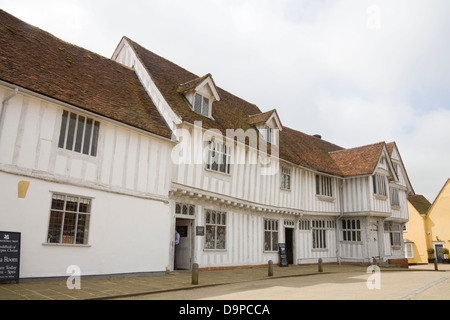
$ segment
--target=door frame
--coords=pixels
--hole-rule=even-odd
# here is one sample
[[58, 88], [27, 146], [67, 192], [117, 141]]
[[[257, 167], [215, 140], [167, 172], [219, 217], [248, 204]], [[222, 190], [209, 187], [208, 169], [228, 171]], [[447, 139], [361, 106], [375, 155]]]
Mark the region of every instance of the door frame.
[[[284, 236], [286, 248], [288, 253], [287, 257], [288, 261], [288, 264], [295, 264], [295, 227], [287, 226], [285, 224], [284, 229]], [[291, 234], [291, 240], [288, 244], [287, 234], [287, 230], [291, 230], [289, 231]]]
[[[188, 268], [183, 268], [179, 270], [190, 270], [192, 269], [192, 265], [194, 254], [195, 243], [194, 226], [195, 219], [194, 218], [186, 217], [175, 217], [175, 228], [179, 227], [177, 226], [182, 226], [186, 223], [187, 223], [188, 231], [187, 229], [189, 240], [189, 250], [190, 252], [186, 255], [186, 259], [189, 259], [189, 262], [185, 261], [185, 264], [188, 265]], [[173, 254], [174, 260], [173, 269], [176, 270], [175, 260], [176, 258], [177, 250], [177, 246], [174, 245], [174, 250]], [[185, 222], [183, 223], [181, 225], [181, 222]], [[181, 238], [180, 236], [180, 240], [181, 242]]]

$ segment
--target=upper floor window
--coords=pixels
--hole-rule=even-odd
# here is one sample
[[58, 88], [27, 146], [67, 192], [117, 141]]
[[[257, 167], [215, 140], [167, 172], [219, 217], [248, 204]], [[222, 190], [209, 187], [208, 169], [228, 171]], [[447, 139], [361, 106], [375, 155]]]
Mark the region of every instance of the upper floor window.
[[231, 148], [227, 146], [222, 143], [219, 143], [211, 140], [208, 144], [208, 153], [206, 167], [207, 169], [228, 174], [230, 173], [231, 152]]
[[289, 168], [285, 167], [281, 167], [281, 188], [283, 189], [290, 190], [291, 188], [291, 171]]
[[385, 176], [377, 174], [376, 173], [373, 177], [372, 175], [373, 180], [373, 184], [374, 194], [385, 196], [387, 196], [387, 188]]
[[390, 198], [391, 206], [400, 206], [399, 195], [399, 190], [396, 188], [391, 188], [390, 191]]
[[100, 123], [90, 118], [83, 116], [64, 110], [62, 115], [62, 119], [59, 138], [58, 147], [92, 156], [97, 156], [97, 149], [99, 129]]
[[210, 115], [210, 103], [209, 99], [197, 93], [196, 92], [194, 99], [194, 111], [207, 117], [211, 116]]
[[332, 181], [331, 177], [324, 176], [320, 175], [316, 175], [316, 194], [324, 196], [333, 197], [333, 190]]

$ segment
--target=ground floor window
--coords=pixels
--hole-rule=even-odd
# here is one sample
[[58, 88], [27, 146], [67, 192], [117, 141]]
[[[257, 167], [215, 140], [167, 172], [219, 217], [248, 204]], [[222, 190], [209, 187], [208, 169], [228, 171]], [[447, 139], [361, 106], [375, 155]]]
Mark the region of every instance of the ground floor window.
[[405, 249], [404, 247], [405, 253], [405, 258], [414, 258], [413, 248], [413, 244], [412, 243], [409, 243], [405, 244]]
[[52, 194], [52, 200], [49, 223], [47, 241], [48, 243], [71, 244], [88, 244], [89, 225], [91, 210], [91, 199], [72, 195], [58, 194]]
[[390, 240], [391, 246], [393, 246], [400, 247], [402, 244], [402, 229], [400, 224], [392, 223], [389, 223], [385, 224], [385, 231], [386, 229], [389, 231], [390, 235]]
[[327, 248], [326, 239], [326, 237], [327, 221], [323, 220], [312, 220], [312, 241], [313, 239], [312, 245], [313, 249], [323, 249]]
[[221, 212], [210, 210], [206, 210], [205, 223], [206, 234], [205, 235], [205, 249], [226, 249], [226, 212]]
[[361, 241], [361, 223], [359, 219], [343, 219], [342, 222], [342, 240], [345, 241], [357, 242]]
[[278, 220], [264, 219], [264, 251], [278, 251]]

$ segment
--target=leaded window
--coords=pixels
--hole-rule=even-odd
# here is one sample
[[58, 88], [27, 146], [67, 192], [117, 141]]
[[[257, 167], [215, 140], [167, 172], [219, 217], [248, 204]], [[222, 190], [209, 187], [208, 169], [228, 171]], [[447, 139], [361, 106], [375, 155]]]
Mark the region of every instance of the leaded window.
[[264, 251], [278, 251], [278, 220], [264, 219]]
[[206, 232], [205, 237], [205, 249], [226, 249], [226, 224], [227, 216], [225, 212], [221, 212], [212, 210], [206, 210], [205, 223]]
[[53, 194], [51, 206], [47, 240], [48, 243], [69, 244], [88, 244], [89, 225], [91, 210], [91, 199], [76, 196], [61, 194]]
[[345, 241], [357, 242], [361, 241], [361, 234], [362, 230], [361, 227], [361, 223], [359, 219], [343, 219], [342, 222], [342, 240]]

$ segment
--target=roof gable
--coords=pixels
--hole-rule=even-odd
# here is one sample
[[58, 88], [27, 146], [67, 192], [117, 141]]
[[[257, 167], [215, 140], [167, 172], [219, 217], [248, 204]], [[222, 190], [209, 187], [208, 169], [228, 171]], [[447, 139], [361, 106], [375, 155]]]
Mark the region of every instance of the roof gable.
[[209, 96], [214, 97], [215, 101], [220, 101], [220, 97], [218, 93], [217, 88], [215, 84], [211, 74], [208, 74], [204, 76], [187, 82], [180, 85], [177, 90], [180, 93], [185, 93], [190, 91], [194, 91], [199, 92], [207, 90]]
[[277, 109], [274, 109], [267, 112], [250, 115], [248, 116], [249, 120], [249, 123], [257, 126], [260, 125], [267, 125], [273, 129], [277, 129], [281, 131], [283, 127], [280, 119], [276, 110]]

